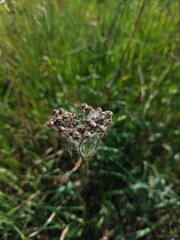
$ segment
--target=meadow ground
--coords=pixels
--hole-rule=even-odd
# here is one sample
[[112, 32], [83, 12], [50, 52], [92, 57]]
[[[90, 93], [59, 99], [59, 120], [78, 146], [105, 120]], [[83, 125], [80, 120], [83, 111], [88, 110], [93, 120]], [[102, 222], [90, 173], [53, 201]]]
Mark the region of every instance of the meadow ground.
[[[180, 161], [178, 120], [180, 116], [179, 81], [180, 76], [179, 69], [179, 21], [180, 3], [174, 0], [110, 0], [75, 0], [64, 0], [14, 1], [6, 0], [9, 10], [0, 4], [0, 169], [0, 239], [5, 240], [31, 239], [48, 240], [78, 239], [82, 240], [177, 239], [180, 235], [179, 222], [179, 190], [178, 169]], [[62, 107], [69, 111], [73, 111], [83, 102], [102, 109], [113, 111], [113, 123], [95, 155], [87, 160], [81, 169], [73, 175], [67, 184], [61, 185], [56, 180], [62, 173], [70, 169], [77, 157], [66, 150], [57, 133], [47, 127], [46, 122], [50, 118], [52, 109]]]

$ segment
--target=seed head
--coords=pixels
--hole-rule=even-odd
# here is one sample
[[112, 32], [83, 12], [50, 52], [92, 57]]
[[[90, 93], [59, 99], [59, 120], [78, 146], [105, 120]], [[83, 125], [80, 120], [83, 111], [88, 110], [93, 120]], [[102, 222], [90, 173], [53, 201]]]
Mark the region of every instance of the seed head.
[[86, 156], [90, 156], [94, 154], [98, 145], [102, 138], [105, 134], [108, 126], [112, 124], [112, 115], [113, 115], [111, 111], [105, 111], [103, 112], [101, 108], [94, 109], [90, 106], [85, 103], [81, 105], [80, 111], [76, 114], [68, 112], [61, 108], [58, 110], [54, 109], [52, 113], [52, 117], [47, 123], [48, 127], [55, 127], [59, 132], [59, 134], [65, 136], [65, 142], [70, 143], [76, 148], [78, 148], [79, 153], [83, 154], [82, 147], [86, 142], [90, 142], [89, 147], [86, 152]]

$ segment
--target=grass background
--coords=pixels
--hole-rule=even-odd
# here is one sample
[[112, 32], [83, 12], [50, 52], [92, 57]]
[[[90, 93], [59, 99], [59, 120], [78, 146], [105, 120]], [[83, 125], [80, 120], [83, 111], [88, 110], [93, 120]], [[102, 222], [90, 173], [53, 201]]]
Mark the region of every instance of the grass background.
[[[26, 239], [63, 240], [62, 230], [66, 229], [65, 239], [104, 240], [113, 239], [117, 240], [126, 239], [178, 239], [180, 230], [178, 226], [179, 212], [179, 188], [178, 171], [180, 157], [178, 120], [180, 116], [179, 95], [179, 20], [180, 4], [174, 0], [126, 0], [95, 0], [88, 1], [78, 0], [30, 1], [7, 1], [10, 12], [0, 4], [0, 156], [0, 239], [7, 240]], [[70, 168], [75, 160], [63, 147], [56, 132], [46, 127], [46, 122], [50, 117], [52, 109], [62, 107], [73, 112], [83, 101], [95, 107], [101, 107], [114, 113], [114, 123], [97, 152], [67, 184], [61, 186], [56, 180], [59, 175]]]

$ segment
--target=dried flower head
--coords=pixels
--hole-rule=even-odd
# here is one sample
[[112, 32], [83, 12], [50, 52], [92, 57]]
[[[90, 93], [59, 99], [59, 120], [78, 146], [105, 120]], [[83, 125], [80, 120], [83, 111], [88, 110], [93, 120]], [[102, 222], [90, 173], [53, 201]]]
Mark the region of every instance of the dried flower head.
[[61, 136], [63, 136], [67, 144], [76, 149], [83, 158], [91, 156], [95, 153], [98, 146], [102, 138], [105, 134], [108, 126], [112, 124], [112, 117], [113, 113], [110, 111], [104, 111], [100, 108], [95, 109], [85, 103], [83, 103], [80, 108], [77, 114], [73, 114], [62, 109], [57, 110], [53, 110], [52, 114], [52, 118], [47, 122], [48, 127], [55, 127], [59, 132]]

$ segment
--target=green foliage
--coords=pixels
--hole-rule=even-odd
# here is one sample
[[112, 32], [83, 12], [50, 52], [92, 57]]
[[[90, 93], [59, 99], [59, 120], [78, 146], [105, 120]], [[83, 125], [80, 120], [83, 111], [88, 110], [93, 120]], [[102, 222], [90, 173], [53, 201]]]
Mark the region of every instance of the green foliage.
[[[6, 1], [10, 12], [0, 4], [0, 144], [0, 240], [43, 239], [59, 240], [64, 229], [68, 230], [65, 239], [116, 239], [179, 239], [179, 192], [178, 169], [180, 161], [178, 120], [180, 116], [179, 103], [178, 80], [180, 76], [178, 52], [179, 37], [178, 33], [180, 5], [178, 1], [161, 0], [153, 1], [149, 0], [119, 1], [94, 0], [88, 1], [79, 0], [29, 1]], [[75, 174], [67, 184], [61, 186], [58, 180], [74, 163], [77, 157], [68, 154], [58, 136], [46, 127], [46, 122], [50, 117], [50, 109], [62, 107], [71, 111], [83, 102], [96, 107], [100, 107], [104, 110], [110, 109], [114, 114], [114, 123], [95, 156], [87, 161], [79, 172]]]

